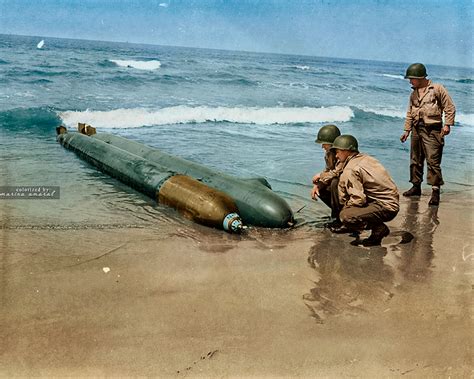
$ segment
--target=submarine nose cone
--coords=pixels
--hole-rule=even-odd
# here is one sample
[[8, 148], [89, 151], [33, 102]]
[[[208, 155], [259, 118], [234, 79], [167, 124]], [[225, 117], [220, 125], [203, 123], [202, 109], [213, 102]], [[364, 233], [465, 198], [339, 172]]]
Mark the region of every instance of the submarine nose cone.
[[276, 227], [283, 228], [291, 226], [294, 222], [293, 213], [291, 209], [284, 199], [276, 198], [277, 197], [268, 198], [261, 203], [261, 208], [263, 208], [266, 215], [266, 222], [272, 227]]
[[[245, 224], [270, 228], [284, 228], [291, 227], [294, 223], [293, 213], [286, 201], [278, 196], [266, 187], [260, 186], [252, 191], [247, 193], [247, 196], [241, 198], [235, 197], [237, 206]], [[258, 199], [258, 201], [253, 200]]]

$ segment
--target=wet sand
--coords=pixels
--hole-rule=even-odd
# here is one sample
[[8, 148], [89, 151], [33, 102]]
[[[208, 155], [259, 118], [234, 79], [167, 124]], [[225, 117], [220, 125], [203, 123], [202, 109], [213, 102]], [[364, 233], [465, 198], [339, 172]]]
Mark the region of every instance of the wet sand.
[[473, 192], [443, 194], [440, 208], [428, 208], [428, 193], [417, 200], [403, 199], [401, 213], [389, 225], [392, 231], [381, 247], [366, 248], [350, 246], [350, 236], [332, 235], [329, 231], [305, 226], [288, 231], [252, 229], [244, 236], [235, 236], [195, 225], [164, 223], [148, 228], [59, 230], [52, 228], [1, 228], [0, 294], [2, 307], [1, 315], [0, 376], [87, 377], [143, 376], [150, 377], [440, 377], [470, 377], [473, 373], [473, 289], [474, 267], [473, 230]]

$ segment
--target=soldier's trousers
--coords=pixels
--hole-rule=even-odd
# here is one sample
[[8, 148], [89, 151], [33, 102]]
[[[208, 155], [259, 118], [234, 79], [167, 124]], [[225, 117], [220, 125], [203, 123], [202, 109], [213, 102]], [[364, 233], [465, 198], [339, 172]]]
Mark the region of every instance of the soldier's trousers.
[[338, 189], [339, 177], [337, 177], [332, 179], [328, 185], [318, 182], [319, 197], [331, 210], [331, 217], [339, 220], [339, 213], [341, 208], [339, 200]]
[[442, 124], [434, 126], [419, 125], [412, 128], [410, 160], [410, 182], [415, 185], [420, 185], [423, 180], [424, 161], [427, 161], [427, 183], [434, 186], [440, 186], [444, 184], [441, 169], [441, 162], [444, 143], [444, 138], [440, 135]]
[[370, 202], [366, 207], [355, 207], [357, 206], [344, 207], [341, 211], [339, 217], [343, 224], [349, 228], [356, 230], [372, 229], [376, 226], [388, 221], [392, 221], [398, 213], [398, 210], [389, 210], [374, 202]]

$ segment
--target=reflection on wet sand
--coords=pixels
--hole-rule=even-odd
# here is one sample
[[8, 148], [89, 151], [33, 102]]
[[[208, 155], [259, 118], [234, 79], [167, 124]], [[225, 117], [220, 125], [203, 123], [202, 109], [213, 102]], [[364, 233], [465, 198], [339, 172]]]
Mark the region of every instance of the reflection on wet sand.
[[422, 281], [427, 280], [431, 272], [430, 268], [433, 257], [434, 257], [433, 240], [435, 232], [439, 225], [438, 212], [438, 207], [428, 207], [423, 211], [419, 210], [420, 201], [416, 200], [410, 201], [406, 210], [405, 218], [402, 224], [402, 228], [410, 231], [415, 237], [410, 244], [393, 246], [392, 251], [399, 259], [399, 263], [397, 267], [405, 280], [412, 281]]
[[222, 233], [221, 230], [194, 224], [190, 222], [184, 223], [182, 221], [178, 228], [169, 234], [170, 237], [179, 237], [194, 241], [200, 251], [211, 253], [225, 253], [236, 248], [241, 243], [249, 242], [257, 249], [270, 252], [286, 248], [289, 243], [297, 241], [299, 239], [307, 239], [307, 234], [300, 230], [296, 231], [293, 229], [277, 229], [253, 227], [246, 228], [242, 234], [236, 234]]
[[393, 295], [392, 290], [393, 272], [392, 268], [384, 263], [384, 257], [387, 253], [387, 249], [383, 247], [368, 249], [353, 246], [346, 242], [342, 245], [340, 238], [334, 236], [327, 230], [321, 241], [310, 249], [308, 261], [311, 266], [316, 269], [320, 277], [314, 288], [308, 293], [303, 296], [305, 303], [311, 311], [312, 316], [321, 323], [329, 316], [336, 316], [342, 314], [356, 314], [360, 312], [370, 312], [373, 307], [388, 302]]
[[419, 211], [419, 201], [413, 201], [408, 204], [402, 225], [402, 231], [394, 231], [388, 244], [384, 243], [381, 247], [364, 248], [350, 245], [347, 237], [336, 236], [327, 231], [323, 231], [323, 237], [310, 249], [308, 260], [311, 267], [315, 269], [319, 277], [313, 288], [303, 296], [306, 305], [310, 310], [312, 317], [322, 324], [328, 316], [354, 315], [367, 312], [372, 313], [384, 312], [393, 296], [397, 295], [403, 283], [425, 281], [429, 279], [431, 263], [433, 256], [433, 237], [439, 223], [437, 215], [438, 207], [432, 207], [423, 212]]

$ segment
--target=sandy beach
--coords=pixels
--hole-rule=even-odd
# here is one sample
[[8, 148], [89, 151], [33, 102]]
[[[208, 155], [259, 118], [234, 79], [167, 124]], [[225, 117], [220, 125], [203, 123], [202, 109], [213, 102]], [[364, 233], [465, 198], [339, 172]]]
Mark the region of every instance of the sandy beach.
[[459, 378], [472, 376], [474, 333], [472, 299], [474, 271], [473, 229], [473, 191], [466, 193], [445, 193], [439, 208], [428, 208], [428, 192], [418, 200], [403, 199], [398, 217], [389, 224], [392, 232], [381, 247], [365, 248], [350, 245], [351, 237], [305, 226], [286, 231], [251, 229], [241, 237], [187, 223], [162, 222], [152, 227], [63, 229], [51, 227], [10, 225], [7, 218], [1, 230], [1, 314], [0, 377], [199, 377], [216, 378], [239, 377], [379, 377]]

